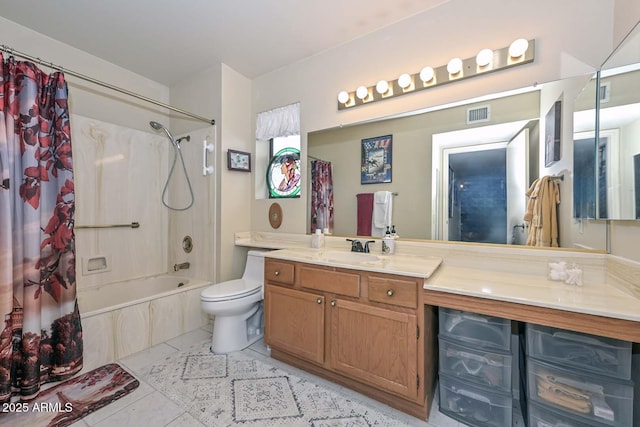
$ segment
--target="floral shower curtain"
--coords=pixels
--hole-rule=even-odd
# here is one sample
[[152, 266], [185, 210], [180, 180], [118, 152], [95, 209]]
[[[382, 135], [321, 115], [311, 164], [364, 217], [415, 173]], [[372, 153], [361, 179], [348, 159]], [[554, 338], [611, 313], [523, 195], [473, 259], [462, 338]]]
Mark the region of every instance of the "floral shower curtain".
[[18, 61], [0, 56], [2, 67], [0, 74], [0, 315], [4, 321], [0, 335], [0, 402], [6, 402], [15, 394], [26, 400], [35, 397], [43, 383], [67, 378], [82, 368], [82, 332], [76, 298], [74, 234], [73, 230], [75, 203], [67, 88], [63, 74], [59, 72], [48, 75], [31, 62]]
[[333, 193], [332, 166], [330, 162], [319, 160], [315, 160], [311, 162], [311, 207], [310, 232], [314, 233], [316, 229], [326, 230], [330, 233], [333, 233], [334, 220], [333, 209]]

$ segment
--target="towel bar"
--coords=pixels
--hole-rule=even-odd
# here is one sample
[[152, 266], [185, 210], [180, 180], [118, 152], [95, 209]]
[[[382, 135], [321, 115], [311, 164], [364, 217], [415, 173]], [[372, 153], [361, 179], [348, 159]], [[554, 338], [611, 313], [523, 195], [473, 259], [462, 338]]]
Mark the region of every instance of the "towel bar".
[[73, 228], [78, 229], [89, 229], [112, 228], [139, 228], [140, 224], [137, 222], [133, 222], [129, 224], [117, 224], [95, 225], [82, 225], [76, 226]]

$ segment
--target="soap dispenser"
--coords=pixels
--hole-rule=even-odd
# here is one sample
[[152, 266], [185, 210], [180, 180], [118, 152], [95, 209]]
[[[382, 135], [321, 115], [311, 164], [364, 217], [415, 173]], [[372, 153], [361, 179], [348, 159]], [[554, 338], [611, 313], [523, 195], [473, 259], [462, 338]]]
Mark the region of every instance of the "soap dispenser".
[[321, 229], [316, 229], [314, 235], [312, 235], [311, 246], [313, 248], [323, 248], [324, 246], [324, 236]]
[[388, 225], [387, 229], [385, 234], [382, 240], [382, 253], [385, 255], [390, 255], [394, 253], [395, 251], [395, 241], [391, 234], [390, 230]]

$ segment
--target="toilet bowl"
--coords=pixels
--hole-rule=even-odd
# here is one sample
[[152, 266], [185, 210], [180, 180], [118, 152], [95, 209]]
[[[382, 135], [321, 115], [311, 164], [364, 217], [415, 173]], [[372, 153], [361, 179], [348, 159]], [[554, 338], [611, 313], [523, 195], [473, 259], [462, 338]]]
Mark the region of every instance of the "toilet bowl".
[[215, 316], [212, 336], [211, 351], [215, 353], [227, 353], [244, 349], [263, 337], [263, 331], [264, 267], [264, 256], [265, 250], [249, 250], [247, 256], [246, 266], [242, 278], [215, 284], [204, 289], [201, 293], [201, 307], [204, 312]]

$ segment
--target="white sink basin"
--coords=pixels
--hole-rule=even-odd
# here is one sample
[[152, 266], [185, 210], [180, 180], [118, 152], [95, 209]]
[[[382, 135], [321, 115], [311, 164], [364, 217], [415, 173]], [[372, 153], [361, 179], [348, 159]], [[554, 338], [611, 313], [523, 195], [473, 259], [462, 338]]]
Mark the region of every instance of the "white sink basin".
[[328, 261], [334, 262], [361, 263], [374, 262], [380, 259], [378, 256], [368, 253], [353, 252], [339, 251], [327, 251], [322, 254], [322, 258]]

